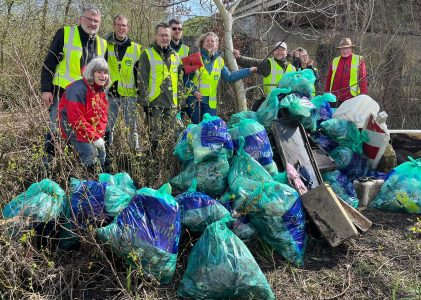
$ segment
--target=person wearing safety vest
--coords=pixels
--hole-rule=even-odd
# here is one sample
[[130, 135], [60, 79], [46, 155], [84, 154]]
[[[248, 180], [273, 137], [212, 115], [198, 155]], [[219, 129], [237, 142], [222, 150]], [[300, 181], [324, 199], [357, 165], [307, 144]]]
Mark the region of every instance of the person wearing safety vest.
[[139, 62], [138, 79], [138, 84], [139, 90], [138, 101], [143, 107], [146, 117], [146, 123], [150, 134], [151, 148], [153, 154], [157, 149], [166, 133], [170, 130], [174, 130], [176, 122], [176, 115], [179, 108], [178, 91], [183, 82], [179, 78], [181, 67], [181, 61], [178, 55], [170, 46], [171, 35], [170, 26], [165, 23], [159, 23], [156, 27], [156, 33], [155, 40], [150, 47], [142, 51]]
[[66, 26], [58, 30], [55, 34], [48, 51], [42, 67], [41, 76], [41, 97], [43, 102], [48, 105], [50, 114], [49, 131], [46, 136], [45, 151], [48, 156], [44, 161], [46, 164], [55, 154], [55, 149], [54, 142], [57, 131], [57, 110], [59, 100], [63, 94], [66, 87], [70, 84], [82, 78], [82, 74], [85, 66], [95, 57], [104, 57], [106, 51], [107, 45], [106, 41], [97, 35], [101, 21], [101, 14], [98, 8], [91, 6], [84, 8], [80, 20], [80, 26]]
[[110, 33], [107, 37], [107, 61], [110, 67], [111, 86], [108, 92], [109, 100], [109, 112], [106, 139], [107, 144], [111, 146], [113, 139], [113, 133], [120, 108], [122, 110], [124, 122], [129, 129], [129, 139], [130, 147], [135, 150], [140, 150], [139, 139], [137, 129], [137, 79], [138, 65], [141, 52], [141, 46], [130, 39], [127, 34], [129, 30], [127, 17], [118, 14], [113, 21], [114, 32]]
[[314, 61], [310, 59], [306, 49], [300, 47], [295, 50], [294, 50], [292, 54], [295, 59], [297, 55], [298, 57], [298, 61], [294, 59], [293, 63], [296, 69], [299, 71], [306, 69], [308, 69], [312, 70], [316, 80], [313, 86], [313, 91], [311, 96], [313, 97], [316, 96], [316, 90], [318, 90], [319, 84], [319, 72], [315, 65]]
[[182, 23], [178, 20], [174, 19], [169, 20], [169, 24], [171, 28], [171, 40], [170, 45], [175, 51], [181, 59], [189, 55], [190, 50], [188, 46], [184, 44], [182, 37], [182, 33], [183, 29]]
[[[264, 60], [241, 56], [239, 50], [235, 49], [233, 51], [238, 63], [244, 67], [257, 66], [257, 73], [263, 76], [263, 90], [265, 95], [269, 95], [272, 89], [276, 88], [279, 82], [282, 78], [285, 73], [292, 72], [296, 71], [295, 67], [287, 61], [287, 44], [284, 42], [277, 42], [274, 46], [273, 57], [268, 58]], [[253, 106], [253, 110], [257, 110], [257, 109], [265, 99], [267, 97], [263, 97], [257, 101]]]
[[340, 50], [340, 56], [334, 58], [329, 68], [325, 86], [325, 92], [331, 92], [336, 96], [338, 105], [347, 100], [358, 95], [368, 93], [366, 65], [362, 57], [352, 53], [352, 49], [353, 45], [350, 38], [342, 38], [338, 47], [335, 47]]
[[219, 80], [222, 79], [228, 82], [233, 82], [249, 76], [258, 69], [255, 67], [242, 69], [235, 72], [230, 72], [226, 66], [223, 59], [218, 51], [219, 43], [219, 37], [213, 32], [209, 32], [202, 35], [198, 42], [198, 46], [203, 64], [199, 69], [187, 75], [186, 84], [186, 88], [189, 93], [187, 100], [187, 107], [186, 112], [194, 124], [197, 124], [201, 121], [204, 114], [208, 113], [215, 116], [217, 112], [217, 92]]

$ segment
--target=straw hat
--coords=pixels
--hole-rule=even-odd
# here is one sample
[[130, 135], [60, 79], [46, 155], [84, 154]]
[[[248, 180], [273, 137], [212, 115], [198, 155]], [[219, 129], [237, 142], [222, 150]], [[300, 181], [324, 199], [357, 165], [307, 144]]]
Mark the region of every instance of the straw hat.
[[338, 47], [335, 48], [338, 49], [351, 47], [355, 47], [355, 45], [353, 45], [351, 39], [349, 38], [342, 38], [340, 42]]

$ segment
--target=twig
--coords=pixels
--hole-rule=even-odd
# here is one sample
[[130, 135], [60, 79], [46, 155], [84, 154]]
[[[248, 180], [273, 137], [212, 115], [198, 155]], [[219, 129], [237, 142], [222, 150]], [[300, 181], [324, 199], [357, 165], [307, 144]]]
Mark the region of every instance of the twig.
[[351, 265], [348, 264], [346, 265], [348, 277], [348, 284], [346, 288], [339, 294], [336, 295], [332, 297], [326, 298], [322, 298], [325, 300], [329, 300], [336, 299], [345, 294], [348, 289], [350, 288], [351, 282]]

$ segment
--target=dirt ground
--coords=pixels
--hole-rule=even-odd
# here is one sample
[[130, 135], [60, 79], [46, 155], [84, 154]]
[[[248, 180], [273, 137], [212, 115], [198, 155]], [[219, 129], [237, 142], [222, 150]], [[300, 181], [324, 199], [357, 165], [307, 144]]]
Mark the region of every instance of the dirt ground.
[[[363, 213], [374, 222], [369, 231], [357, 238], [352, 239], [335, 248], [330, 247], [322, 238], [309, 237], [303, 267], [296, 268], [256, 240], [249, 244], [250, 249], [267, 278], [277, 298], [284, 299], [421, 299], [421, 236], [414, 236], [408, 229], [417, 221], [417, 216], [373, 210], [367, 210]], [[188, 255], [192, 246], [198, 238], [185, 234], [181, 240], [176, 273], [170, 285], [160, 285], [143, 279], [135, 273], [128, 277], [129, 271], [120, 260], [105, 252], [91, 239], [85, 240], [78, 251], [53, 251], [48, 247], [34, 248], [21, 237], [17, 242], [7, 240], [3, 234], [0, 239], [0, 299], [174, 299], [188, 259]]]

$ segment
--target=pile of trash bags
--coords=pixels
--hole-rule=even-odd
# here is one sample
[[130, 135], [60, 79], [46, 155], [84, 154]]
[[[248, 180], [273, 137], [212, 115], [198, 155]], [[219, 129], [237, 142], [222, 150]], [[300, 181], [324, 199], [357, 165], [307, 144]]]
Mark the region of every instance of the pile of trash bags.
[[[3, 209], [3, 217], [25, 216], [39, 222], [55, 222], [64, 219], [60, 243], [63, 248], [71, 248], [78, 240], [78, 232], [94, 227], [97, 239], [132, 266], [142, 268], [144, 274], [164, 284], [171, 281], [176, 270], [180, 238], [186, 230], [200, 236], [190, 252], [187, 266], [177, 292], [178, 296], [201, 299], [275, 299], [273, 291], [246, 244], [257, 239], [271, 248], [291, 264], [303, 266], [307, 241], [306, 216], [300, 196], [306, 192], [305, 177], [296, 172], [296, 178], [292, 178], [287, 166], [276, 165], [270, 137], [270, 125], [280, 114], [299, 121], [311, 136], [312, 140], [331, 156], [338, 166], [338, 170], [322, 173], [323, 180], [329, 183], [336, 194], [354, 208], [360, 204], [352, 181], [371, 172], [370, 163], [363, 150], [370, 141], [370, 132], [360, 131], [356, 123], [349, 119], [335, 118], [330, 104], [336, 101], [335, 96], [329, 93], [314, 97], [314, 75], [311, 69], [284, 74], [278, 88], [273, 89], [256, 112], [247, 111], [233, 114], [227, 123], [219, 117], [206, 114], [199, 124], [190, 124], [180, 136], [173, 152], [180, 162], [182, 170], [157, 190], [145, 187], [138, 190], [128, 173], [100, 174], [98, 180], [71, 179], [69, 196], [54, 182], [48, 179], [35, 183], [25, 192], [10, 201]], [[371, 202], [370, 207], [412, 213], [421, 213], [421, 159], [411, 159], [385, 176], [385, 182], [375, 200]]]

